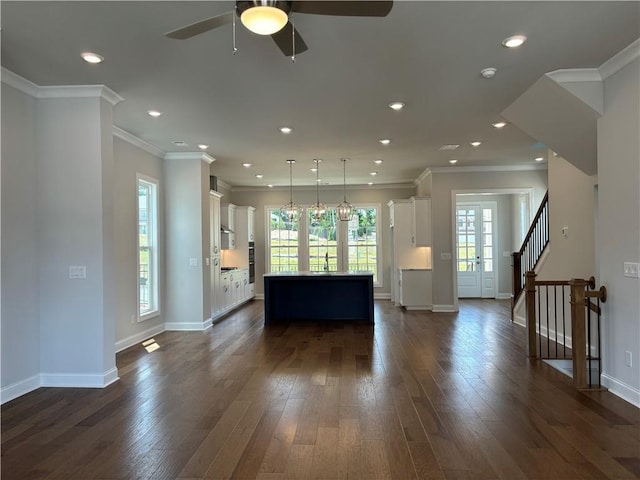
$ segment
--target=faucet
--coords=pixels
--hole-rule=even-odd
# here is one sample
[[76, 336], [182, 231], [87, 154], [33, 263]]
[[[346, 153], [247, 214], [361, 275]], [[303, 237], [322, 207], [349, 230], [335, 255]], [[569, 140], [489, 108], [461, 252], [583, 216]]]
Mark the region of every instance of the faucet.
[[325, 271], [329, 271], [329, 256], [327, 251], [325, 254], [325, 260], [324, 269]]

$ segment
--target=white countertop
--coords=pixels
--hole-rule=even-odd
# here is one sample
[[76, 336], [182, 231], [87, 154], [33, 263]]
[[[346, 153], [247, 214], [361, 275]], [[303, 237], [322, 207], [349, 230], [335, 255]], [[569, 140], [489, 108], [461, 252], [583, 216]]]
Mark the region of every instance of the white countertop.
[[293, 277], [316, 276], [333, 276], [337, 277], [342, 276], [373, 276], [373, 273], [368, 271], [348, 271], [344, 272], [308, 271], [293, 271], [289, 272], [275, 272], [267, 273], [262, 276], [267, 277]]

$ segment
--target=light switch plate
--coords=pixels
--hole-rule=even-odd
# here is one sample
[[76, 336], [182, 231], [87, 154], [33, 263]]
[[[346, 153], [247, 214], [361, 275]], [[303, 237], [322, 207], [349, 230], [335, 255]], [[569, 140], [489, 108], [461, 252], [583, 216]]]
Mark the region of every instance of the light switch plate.
[[197, 267], [198, 265], [198, 259], [196, 258], [190, 258], [189, 261], [189, 266], [192, 267]]
[[452, 258], [452, 254], [450, 253], [441, 253], [440, 255], [440, 259], [443, 260], [451, 260]]
[[75, 265], [73, 266], [69, 266], [69, 278], [72, 279], [86, 279], [86, 266], [82, 265]]
[[636, 278], [640, 278], [640, 263], [624, 262], [624, 275], [625, 277]]

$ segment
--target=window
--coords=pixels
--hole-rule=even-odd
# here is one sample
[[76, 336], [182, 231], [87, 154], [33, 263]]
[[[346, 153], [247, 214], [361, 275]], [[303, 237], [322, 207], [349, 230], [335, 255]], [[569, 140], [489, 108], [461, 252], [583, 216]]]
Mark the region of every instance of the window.
[[319, 220], [314, 220], [311, 211], [307, 210], [308, 237], [309, 263], [309, 271], [338, 271], [338, 242], [337, 213], [335, 209], [328, 209]]
[[377, 208], [356, 208], [352, 219], [348, 224], [348, 233], [347, 237], [348, 253], [348, 266], [349, 270], [365, 271], [372, 271], [374, 274], [374, 283], [377, 283], [378, 263], [377, 222], [378, 212]]
[[281, 214], [279, 207], [270, 207], [266, 208], [270, 227], [267, 246], [269, 262], [267, 270], [271, 272], [292, 271], [369, 271], [374, 273], [374, 286], [381, 286], [381, 279], [377, 276], [381, 270], [377, 226], [380, 206], [359, 206], [355, 208], [353, 220], [349, 222], [342, 222], [338, 220], [335, 208], [329, 208], [319, 220], [315, 220], [307, 209], [301, 217], [300, 223], [289, 221], [287, 217]]
[[269, 272], [275, 272], [298, 271], [298, 221], [290, 221], [286, 215], [283, 215], [279, 208], [269, 208], [268, 211], [270, 230], [268, 241], [269, 258], [270, 262], [269, 267]]
[[137, 199], [137, 211], [138, 229], [137, 233], [138, 267], [138, 322], [159, 314], [158, 275], [158, 181], [138, 174], [137, 179], [138, 194]]

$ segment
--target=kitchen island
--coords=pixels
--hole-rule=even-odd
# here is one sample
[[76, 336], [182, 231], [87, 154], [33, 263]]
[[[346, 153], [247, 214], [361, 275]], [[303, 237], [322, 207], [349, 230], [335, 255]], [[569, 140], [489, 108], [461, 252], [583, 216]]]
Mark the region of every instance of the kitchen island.
[[264, 275], [265, 326], [275, 321], [316, 320], [363, 320], [374, 324], [373, 295], [373, 273], [367, 272], [277, 272]]

